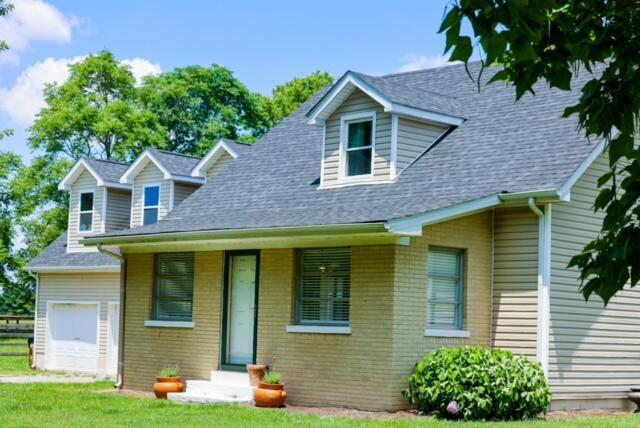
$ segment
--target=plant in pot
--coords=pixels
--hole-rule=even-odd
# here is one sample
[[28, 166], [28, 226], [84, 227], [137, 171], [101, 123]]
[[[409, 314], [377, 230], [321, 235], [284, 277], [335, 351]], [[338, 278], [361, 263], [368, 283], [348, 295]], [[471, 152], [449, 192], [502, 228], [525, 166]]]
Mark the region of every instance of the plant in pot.
[[184, 392], [185, 386], [179, 371], [177, 368], [164, 368], [156, 378], [156, 382], [154, 385], [154, 392], [157, 398], [166, 399], [169, 392]]
[[255, 393], [255, 402], [257, 407], [282, 407], [286, 400], [287, 394], [284, 390], [285, 385], [282, 381], [282, 378], [280, 374], [275, 372], [269, 372], [264, 377], [260, 383], [258, 388]]
[[246, 364], [247, 370], [249, 377], [251, 386], [258, 386], [259, 382], [263, 379], [266, 373], [268, 366], [263, 364]]

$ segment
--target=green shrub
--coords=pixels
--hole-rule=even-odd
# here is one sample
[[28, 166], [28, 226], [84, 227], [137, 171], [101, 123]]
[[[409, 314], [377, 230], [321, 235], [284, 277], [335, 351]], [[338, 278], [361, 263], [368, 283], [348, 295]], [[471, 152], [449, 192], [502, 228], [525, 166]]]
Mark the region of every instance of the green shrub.
[[175, 377], [180, 376], [180, 371], [176, 368], [166, 368], [162, 369], [159, 376], [162, 377]]
[[265, 375], [262, 381], [263, 382], [267, 384], [280, 384], [282, 379], [281, 375], [279, 373], [275, 372], [269, 372], [269, 373]]
[[441, 418], [472, 420], [512, 420], [531, 419], [546, 411], [551, 401], [551, 394], [542, 367], [523, 356], [517, 358], [509, 351], [498, 349], [488, 349], [477, 347], [466, 347], [462, 348], [442, 348], [424, 357], [416, 366], [413, 373], [408, 380], [409, 388], [404, 391], [404, 395], [423, 412]]

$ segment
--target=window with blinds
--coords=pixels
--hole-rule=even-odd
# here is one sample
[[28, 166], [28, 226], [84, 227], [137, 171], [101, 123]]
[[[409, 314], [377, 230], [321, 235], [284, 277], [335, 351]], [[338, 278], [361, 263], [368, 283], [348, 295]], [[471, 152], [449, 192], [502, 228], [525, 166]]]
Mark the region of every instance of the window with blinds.
[[331, 325], [342, 326], [349, 325], [351, 258], [351, 248], [324, 248], [322, 249], [305, 249], [300, 251], [299, 285], [297, 292], [296, 320], [298, 324], [315, 325]]
[[194, 253], [167, 253], [167, 254], [156, 254], [156, 276], [154, 310], [154, 318], [158, 320], [181, 321], [192, 321], [194, 273]]
[[428, 328], [441, 329], [463, 329], [463, 301], [464, 297], [463, 256], [463, 251], [459, 250], [437, 248], [439, 249], [429, 249], [428, 258], [427, 314], [427, 322]]

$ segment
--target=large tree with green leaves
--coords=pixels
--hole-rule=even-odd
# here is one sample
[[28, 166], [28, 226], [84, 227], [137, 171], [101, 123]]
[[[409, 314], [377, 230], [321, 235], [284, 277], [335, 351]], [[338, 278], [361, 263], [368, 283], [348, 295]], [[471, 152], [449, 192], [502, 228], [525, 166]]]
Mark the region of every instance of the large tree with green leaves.
[[253, 140], [267, 131], [268, 123], [260, 109], [260, 96], [248, 90], [246, 86], [236, 78], [228, 68], [217, 65], [205, 67], [195, 65], [176, 69], [157, 76], [147, 76], [139, 89], [139, 101], [142, 108], [155, 116], [164, 133], [164, 147], [172, 151], [197, 155], [203, 155], [221, 138]]
[[[640, 7], [637, 0], [460, 0], [452, 2], [439, 31], [446, 33], [446, 51], [451, 51], [451, 60], [469, 61], [474, 51], [478, 51], [484, 65], [499, 65], [502, 69], [494, 74], [490, 82], [502, 81], [512, 84], [518, 99], [528, 92], [534, 93], [534, 84], [541, 80], [560, 90], [570, 90], [573, 75], [578, 71], [592, 75], [581, 89], [581, 96], [576, 105], [566, 106], [565, 116], [576, 114], [585, 136], [605, 139], [609, 153], [610, 171], [599, 179], [600, 192], [595, 202], [594, 210], [603, 210], [605, 215], [601, 234], [571, 260], [570, 265], [581, 269], [582, 292], [586, 300], [595, 293], [606, 303], [627, 284], [635, 286], [640, 279], [640, 149], [634, 142], [638, 127], [640, 104]], [[471, 33], [465, 35], [463, 23], [469, 25]]]

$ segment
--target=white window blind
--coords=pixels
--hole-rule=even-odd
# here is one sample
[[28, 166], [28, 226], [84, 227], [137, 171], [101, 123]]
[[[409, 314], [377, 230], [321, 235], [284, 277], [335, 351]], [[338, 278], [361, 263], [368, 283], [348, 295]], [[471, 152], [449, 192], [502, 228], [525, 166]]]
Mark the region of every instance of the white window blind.
[[154, 313], [155, 320], [192, 321], [194, 272], [194, 253], [168, 253], [156, 255], [156, 283]]
[[429, 328], [440, 329], [463, 329], [463, 305], [464, 291], [463, 286], [464, 282], [463, 273], [463, 252], [459, 250], [447, 249], [430, 249], [428, 255], [427, 315], [427, 323]]
[[297, 296], [297, 323], [302, 324], [325, 325], [349, 325], [351, 258], [351, 248], [324, 248], [322, 249], [307, 249], [301, 250], [300, 259], [300, 265], [299, 284]]

